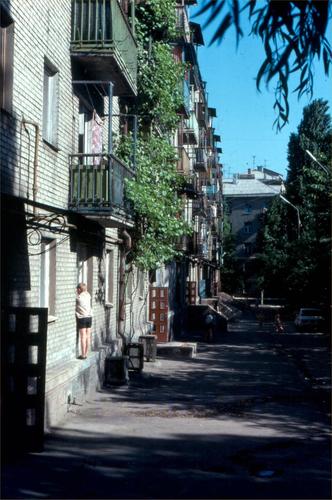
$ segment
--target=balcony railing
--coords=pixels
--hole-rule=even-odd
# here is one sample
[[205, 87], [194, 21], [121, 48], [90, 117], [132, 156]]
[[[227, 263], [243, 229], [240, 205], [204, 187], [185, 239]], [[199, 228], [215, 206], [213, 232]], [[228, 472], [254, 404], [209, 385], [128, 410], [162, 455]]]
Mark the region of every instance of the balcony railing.
[[208, 161], [207, 152], [205, 148], [196, 148], [195, 153], [194, 166], [195, 170], [199, 171], [206, 172], [208, 167]]
[[196, 116], [194, 112], [191, 112], [190, 117], [189, 119], [185, 120], [184, 128], [183, 132], [184, 132], [183, 140], [185, 144], [190, 144], [197, 145], [199, 140], [199, 127]]
[[196, 109], [198, 121], [200, 125], [207, 128], [209, 123], [208, 108], [205, 102], [199, 102], [197, 103], [196, 104]]
[[183, 105], [184, 111], [188, 118], [190, 117], [191, 103], [191, 90], [189, 82], [185, 79], [183, 81]]
[[[115, 80], [115, 92], [117, 88], [116, 73], [121, 73], [125, 75], [129, 87], [136, 93], [137, 63], [137, 45], [127, 18], [119, 4], [118, 0], [72, 0], [72, 25], [71, 48], [76, 57], [80, 57], [85, 67], [89, 69], [91, 79], [106, 79], [110, 72]], [[104, 57], [111, 54], [115, 63], [114, 68], [107, 66], [113, 62]]]
[[182, 36], [184, 40], [189, 43], [191, 35], [188, 16], [187, 10], [186, 8], [181, 6], [177, 6], [176, 11], [176, 28], [178, 36]]
[[114, 212], [125, 213], [130, 216], [131, 211], [129, 203], [125, 196], [125, 187], [126, 179], [130, 179], [134, 177], [134, 172], [114, 156], [107, 154], [78, 154], [74, 155], [70, 155], [70, 195], [69, 204], [70, 208], [75, 208], [81, 212], [91, 212], [95, 214], [100, 213], [105, 216]]
[[190, 173], [190, 161], [189, 156], [185, 148], [183, 146], [177, 148], [177, 153], [178, 157], [177, 164], [177, 170], [180, 174], [185, 175], [189, 175]]

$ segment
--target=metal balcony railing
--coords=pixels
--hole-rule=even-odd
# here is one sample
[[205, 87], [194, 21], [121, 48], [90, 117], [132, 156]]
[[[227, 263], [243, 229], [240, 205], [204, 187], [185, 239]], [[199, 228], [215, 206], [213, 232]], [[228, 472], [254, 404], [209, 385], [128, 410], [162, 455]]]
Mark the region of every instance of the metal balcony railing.
[[130, 205], [125, 196], [125, 187], [126, 179], [133, 178], [135, 172], [111, 154], [76, 154], [70, 156], [70, 187], [69, 206], [83, 212], [92, 212], [94, 213], [103, 212], [103, 215], [115, 209], [121, 212], [131, 213]]
[[185, 175], [189, 175], [190, 173], [190, 161], [189, 156], [186, 150], [183, 146], [179, 146], [177, 149], [177, 154], [178, 158], [177, 163], [177, 170], [180, 174]]
[[188, 44], [190, 41], [190, 37], [191, 35], [189, 21], [187, 10], [185, 7], [181, 6], [177, 6], [176, 11], [176, 28], [178, 35], [182, 36]]
[[208, 159], [207, 152], [205, 148], [196, 148], [195, 152], [194, 167], [196, 170], [205, 172], [207, 171], [208, 163]]
[[137, 68], [137, 45], [131, 27], [128, 22], [127, 18], [119, 4], [118, 0], [72, 0], [72, 26], [71, 45], [72, 51], [79, 52], [88, 52], [94, 56], [99, 52], [108, 52], [113, 53], [118, 62], [119, 70], [127, 72], [132, 83], [136, 86]]
[[198, 144], [199, 140], [199, 127], [196, 116], [194, 112], [191, 112], [190, 115], [189, 119], [185, 120], [183, 134], [183, 139], [185, 144]]

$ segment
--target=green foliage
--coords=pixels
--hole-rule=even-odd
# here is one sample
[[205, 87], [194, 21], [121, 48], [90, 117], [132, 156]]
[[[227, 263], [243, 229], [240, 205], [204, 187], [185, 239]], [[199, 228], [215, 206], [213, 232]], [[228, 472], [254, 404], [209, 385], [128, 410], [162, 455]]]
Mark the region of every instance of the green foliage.
[[150, 121], [153, 121], [161, 127], [163, 131], [172, 130], [175, 128], [179, 120], [177, 112], [183, 101], [183, 94], [181, 90], [181, 83], [183, 79], [184, 71], [183, 66], [175, 61], [172, 52], [171, 48], [168, 44], [161, 42], [157, 42], [152, 45], [151, 56], [147, 51], [141, 50], [139, 62], [139, 114], [148, 116]]
[[181, 179], [176, 170], [176, 159], [174, 149], [165, 139], [151, 135], [151, 136], [140, 141], [137, 148], [137, 178], [127, 182], [127, 195], [133, 204], [138, 217], [137, 231], [134, 238], [135, 244], [133, 257], [137, 266], [144, 269], [153, 269], [177, 255], [176, 246], [179, 237], [190, 232], [190, 228], [184, 221], [181, 216], [183, 208], [181, 199], [176, 195]]
[[[286, 187], [286, 198], [299, 209], [301, 221], [301, 229], [298, 233], [296, 212], [293, 207], [282, 205], [280, 200], [276, 200], [269, 211], [261, 242], [261, 279], [266, 289], [276, 294], [282, 292], [290, 301], [300, 305], [304, 303], [329, 303], [331, 248], [331, 195], [330, 191], [331, 181], [331, 122], [326, 101], [319, 99], [304, 108], [303, 116], [296, 133], [291, 134], [288, 151], [289, 166]], [[327, 171], [321, 169], [306, 153], [307, 148], [326, 167]]]
[[[127, 182], [126, 193], [134, 208], [137, 220], [133, 243], [133, 251], [131, 256], [137, 266], [144, 269], [154, 269], [177, 255], [176, 244], [181, 236], [190, 232], [190, 229], [181, 216], [183, 210], [182, 202], [177, 193], [182, 180], [176, 172], [176, 159], [174, 149], [168, 141], [179, 120], [178, 111], [183, 101], [181, 86], [184, 74], [184, 66], [174, 60], [170, 43], [176, 32], [176, 0], [146, 0], [138, 4], [136, 9], [137, 21], [136, 29], [138, 44], [138, 96], [131, 111], [139, 116], [139, 124], [140, 132], [136, 147], [136, 178]], [[116, 154], [125, 161], [129, 162], [132, 154], [132, 137], [129, 135], [119, 140], [116, 149]], [[162, 133], [162, 137], [156, 135], [156, 128]]]
[[275, 102], [274, 107], [278, 114], [275, 123], [278, 131], [288, 122], [289, 110], [288, 96], [289, 92], [288, 82], [291, 73], [296, 73], [298, 77], [298, 85], [295, 90], [300, 98], [303, 94], [312, 94], [314, 77], [313, 64], [315, 60], [321, 60], [324, 67], [325, 74], [328, 75], [332, 57], [331, 47], [325, 35], [327, 28], [331, 3], [327, 1], [302, 0], [298, 1], [264, 1], [250, 0], [244, 4], [238, 0], [227, 2], [223, 0], [205, 0], [197, 15], [208, 13], [209, 15], [204, 27], [215, 21], [219, 16], [221, 17], [219, 25], [212, 38], [211, 43], [216, 41], [221, 42], [229, 27], [234, 26], [238, 43], [243, 34], [241, 27], [241, 15], [246, 10], [252, 28], [251, 34], [260, 38], [265, 51], [265, 58], [257, 74], [256, 83], [258, 90], [263, 79], [268, 85], [276, 76], [277, 82], [275, 89]]
[[145, 0], [144, 2], [140, 2], [136, 7], [137, 24], [136, 29], [137, 38], [142, 45], [150, 43], [149, 42], [150, 37], [155, 40], [164, 39], [170, 39], [175, 35], [176, 29], [176, 0]]
[[242, 288], [243, 281], [243, 277], [240, 269], [236, 262], [235, 255], [235, 239], [232, 233], [230, 222], [227, 213], [227, 202], [224, 200], [224, 206], [223, 235], [222, 252], [223, 250], [223, 264], [221, 268], [221, 280], [223, 291], [230, 293], [234, 293], [240, 288]]

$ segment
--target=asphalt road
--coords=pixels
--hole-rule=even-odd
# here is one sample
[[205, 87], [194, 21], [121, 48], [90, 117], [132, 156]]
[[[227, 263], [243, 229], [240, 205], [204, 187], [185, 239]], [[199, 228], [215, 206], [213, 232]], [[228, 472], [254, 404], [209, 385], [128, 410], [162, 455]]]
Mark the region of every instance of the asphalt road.
[[2, 498], [103, 499], [186, 499], [234, 499], [331, 499], [330, 421], [328, 351], [326, 338], [317, 334], [297, 334], [290, 329], [283, 335], [274, 335], [270, 324], [260, 329], [255, 321], [242, 320], [230, 326], [230, 331], [216, 344], [199, 343], [197, 358], [184, 360], [159, 359], [154, 363], [146, 363], [142, 375], [133, 374], [129, 386], [103, 391], [83, 406], [72, 406], [64, 424], [47, 437], [44, 453], [30, 455], [4, 467]]

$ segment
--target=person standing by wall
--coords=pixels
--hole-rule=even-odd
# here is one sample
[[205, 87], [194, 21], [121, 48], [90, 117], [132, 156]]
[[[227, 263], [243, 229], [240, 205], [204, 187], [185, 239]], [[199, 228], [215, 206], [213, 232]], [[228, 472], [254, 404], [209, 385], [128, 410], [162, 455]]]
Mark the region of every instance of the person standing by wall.
[[79, 283], [77, 286], [76, 309], [76, 316], [79, 333], [81, 348], [81, 354], [80, 359], [86, 359], [91, 345], [91, 335], [92, 317], [91, 296], [87, 290], [87, 285], [84, 283]]

